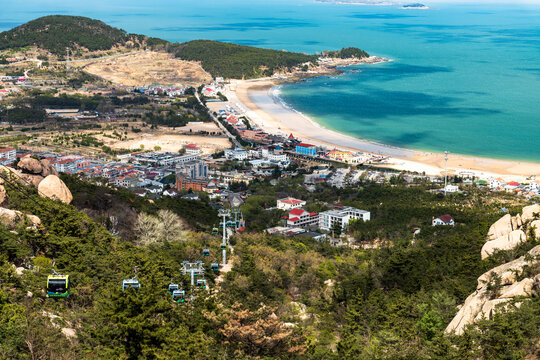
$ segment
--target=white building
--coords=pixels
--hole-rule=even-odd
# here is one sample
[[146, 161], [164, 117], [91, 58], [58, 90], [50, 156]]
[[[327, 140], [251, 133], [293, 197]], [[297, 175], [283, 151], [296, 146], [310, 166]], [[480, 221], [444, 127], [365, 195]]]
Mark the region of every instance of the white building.
[[116, 156], [119, 161], [123, 163], [127, 163], [131, 158], [131, 154], [129, 153], [127, 154], [119, 154]]
[[311, 213], [299, 208], [294, 208], [289, 213], [289, 217], [287, 221], [287, 226], [298, 227], [317, 227], [318, 225], [319, 217], [317, 213]]
[[8, 165], [12, 163], [16, 160], [16, 151], [15, 149], [11, 147], [6, 147], [8, 148], [1, 148], [0, 151], [0, 164], [4, 165]]
[[492, 178], [491, 180], [490, 178], [489, 188], [492, 189], [497, 189], [502, 187], [505, 185], [504, 181], [501, 180], [503, 179], [496, 179]]
[[456, 185], [449, 184], [445, 186], [443, 190], [444, 191], [447, 193], [455, 193], [459, 191], [459, 187]]
[[224, 152], [226, 158], [230, 160], [246, 160], [248, 157], [248, 153], [246, 150], [242, 149], [226, 149]]
[[68, 156], [51, 161], [51, 162], [53, 166], [57, 172], [75, 172], [77, 169], [77, 165], [76, 161], [79, 159], [75, 158], [72, 158]]
[[269, 148], [267, 147], [261, 147], [260, 150], [260, 156], [264, 158], [267, 158], [270, 153]]
[[343, 231], [348, 227], [351, 220], [357, 220], [370, 221], [370, 212], [363, 210], [358, 209], [351, 207], [343, 207], [336, 210], [331, 210], [319, 213], [319, 228], [323, 230], [329, 231], [335, 227], [337, 222]]
[[182, 164], [197, 160], [200, 158], [195, 154], [185, 154], [187, 155], [180, 156], [175, 159], [174, 163], [178, 164]]
[[277, 200], [277, 207], [278, 209], [287, 210], [291, 210], [296, 208], [300, 208], [306, 205], [306, 201], [296, 199], [289, 197], [287, 198]]
[[436, 218], [432, 219], [432, 226], [446, 225], [447, 226], [454, 226], [455, 224], [455, 222], [452, 216], [448, 214], [446, 214]]
[[195, 144], [187, 144], [189, 145], [185, 145], [184, 147], [186, 154], [197, 155], [201, 153], [201, 149]]
[[284, 163], [289, 161], [289, 159], [287, 155], [285, 154], [281, 154], [269, 153], [267, 157], [266, 157], [269, 161], [278, 162], [282, 162]]

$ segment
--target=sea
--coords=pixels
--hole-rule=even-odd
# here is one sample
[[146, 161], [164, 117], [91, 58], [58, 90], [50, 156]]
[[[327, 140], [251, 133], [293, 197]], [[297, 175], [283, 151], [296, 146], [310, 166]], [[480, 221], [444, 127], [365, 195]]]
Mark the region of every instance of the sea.
[[352, 46], [362, 48], [371, 54], [392, 60], [385, 63], [347, 67], [342, 75], [321, 77], [282, 86], [274, 92], [276, 99], [311, 118], [322, 126], [356, 137], [394, 146], [434, 152], [446, 151], [474, 156], [540, 162], [540, 4], [486, 3], [425, 2], [430, 10], [402, 9], [398, 6], [371, 6], [297, 0], [219, 0], [101, 0], [85, 1], [47, 0], [0, 0], [0, 31], [6, 30], [38, 17], [53, 14], [79, 15], [96, 18], [132, 33], [139, 33], [175, 41], [209, 39], [262, 47], [312, 53]]

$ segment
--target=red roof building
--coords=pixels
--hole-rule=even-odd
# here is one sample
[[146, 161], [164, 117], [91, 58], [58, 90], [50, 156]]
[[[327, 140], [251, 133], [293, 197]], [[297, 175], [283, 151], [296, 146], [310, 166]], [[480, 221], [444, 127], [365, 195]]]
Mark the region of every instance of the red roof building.
[[299, 208], [294, 208], [289, 213], [289, 217], [287, 221], [287, 226], [300, 227], [318, 227], [319, 217], [318, 213], [311, 213]]
[[445, 225], [449, 226], [453, 226], [455, 225], [455, 221], [453, 217], [450, 215], [448, 213], [437, 218], [432, 219], [432, 226]]
[[280, 209], [285, 210], [289, 210], [302, 207], [306, 204], [306, 202], [302, 200], [295, 199], [290, 197], [286, 198], [277, 200], [277, 208]]

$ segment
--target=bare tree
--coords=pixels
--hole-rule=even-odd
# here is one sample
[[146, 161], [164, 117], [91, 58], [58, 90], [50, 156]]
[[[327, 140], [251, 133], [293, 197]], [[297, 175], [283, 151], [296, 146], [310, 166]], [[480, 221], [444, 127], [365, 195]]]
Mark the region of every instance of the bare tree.
[[169, 210], [161, 210], [158, 212], [158, 216], [161, 221], [160, 224], [160, 231], [163, 241], [179, 241], [183, 240], [185, 236], [183, 223], [180, 217], [175, 214]]
[[143, 245], [148, 245], [159, 241], [160, 221], [157, 217], [149, 215], [145, 213], [139, 213], [136, 224], [135, 229], [138, 234], [137, 239], [138, 244]]
[[184, 227], [181, 218], [169, 210], [160, 210], [157, 216], [153, 216], [143, 213], [139, 214], [135, 228], [138, 234], [137, 239], [138, 244], [142, 245], [146, 245], [168, 241], [182, 241], [185, 237]]

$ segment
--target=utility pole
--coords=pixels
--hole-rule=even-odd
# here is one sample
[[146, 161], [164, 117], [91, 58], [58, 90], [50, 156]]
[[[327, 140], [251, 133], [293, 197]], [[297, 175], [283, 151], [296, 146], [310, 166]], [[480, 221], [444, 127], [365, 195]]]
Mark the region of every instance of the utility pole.
[[71, 70], [70, 62], [70, 58], [69, 55], [70, 57], [69, 49], [70, 48], [66, 47], [66, 68], [68, 72]]
[[447, 172], [448, 154], [450, 152], [446, 151], [445, 152], [445, 178], [444, 195], [448, 194], [447, 193]]
[[231, 214], [230, 210], [226, 210], [223, 209], [219, 210], [218, 216], [222, 217], [223, 219], [221, 223], [223, 227], [222, 243], [221, 248], [222, 246], [222, 263], [224, 266], [227, 262], [226, 253], [226, 249], [228, 242], [228, 238], [226, 229], [227, 219], [227, 218], [231, 216]]

